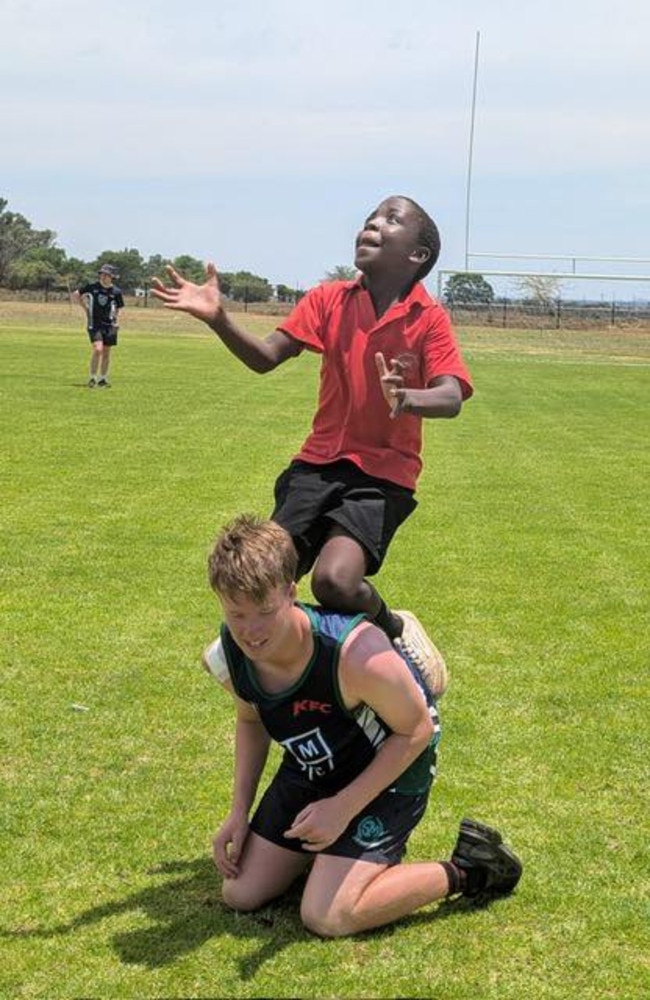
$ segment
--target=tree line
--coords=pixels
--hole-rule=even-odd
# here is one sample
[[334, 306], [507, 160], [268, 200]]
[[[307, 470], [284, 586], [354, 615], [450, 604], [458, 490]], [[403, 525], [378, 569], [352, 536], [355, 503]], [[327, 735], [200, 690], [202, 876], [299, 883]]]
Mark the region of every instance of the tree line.
[[[189, 280], [201, 282], [206, 278], [203, 261], [183, 253], [170, 260], [157, 253], [145, 259], [136, 247], [119, 250], [104, 249], [92, 262], [67, 255], [65, 250], [57, 245], [57, 234], [50, 229], [37, 230], [22, 214], [8, 210], [8, 200], [0, 197], [0, 287], [14, 289], [63, 291], [77, 288], [89, 280], [93, 280], [102, 264], [109, 263], [115, 266], [119, 274], [119, 286], [127, 293], [146, 292], [153, 276], [164, 276], [166, 264], [170, 263]], [[304, 294], [301, 290], [292, 288], [284, 284], [273, 285], [265, 278], [247, 271], [219, 272], [220, 288], [226, 296], [236, 301], [265, 302], [274, 298], [282, 302], [294, 302]]]
[[[85, 261], [68, 255], [56, 242], [57, 234], [49, 229], [37, 230], [22, 214], [8, 210], [8, 200], [0, 197], [0, 287], [31, 290], [69, 291], [95, 278], [102, 264], [109, 263], [117, 267], [120, 287], [127, 293], [147, 292], [153, 276], [164, 276], [166, 264], [170, 263], [189, 280], [203, 282], [205, 272], [203, 262], [186, 253], [169, 260], [157, 253], [145, 260], [137, 248], [102, 251], [93, 261]], [[219, 272], [220, 291], [232, 300], [243, 302], [267, 302], [272, 299], [286, 303], [296, 302], [305, 292], [282, 284], [273, 285], [265, 278], [245, 270], [234, 272]], [[443, 290], [443, 301], [448, 305], [491, 305], [495, 299], [494, 289], [481, 274], [463, 272], [450, 275]], [[520, 281], [520, 292], [524, 298], [544, 304], [552, 303], [559, 295], [559, 282], [552, 276], [527, 276]], [[323, 281], [354, 279], [357, 272], [354, 267], [340, 265], [325, 273]]]

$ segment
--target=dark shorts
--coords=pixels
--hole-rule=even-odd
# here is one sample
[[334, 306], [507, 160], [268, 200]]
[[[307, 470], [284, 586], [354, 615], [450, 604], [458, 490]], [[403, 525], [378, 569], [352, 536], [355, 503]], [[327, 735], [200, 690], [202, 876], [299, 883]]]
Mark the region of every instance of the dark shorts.
[[[425, 812], [429, 795], [428, 790], [422, 794], [410, 795], [384, 791], [355, 817], [341, 836], [329, 847], [318, 853], [390, 865], [398, 864], [404, 856], [409, 836]], [[315, 789], [292, 781], [290, 775], [281, 767], [263, 796], [251, 821], [250, 828], [259, 836], [277, 845], [296, 852], [314, 856], [314, 852], [305, 850], [297, 840], [284, 838], [283, 833], [290, 828], [297, 814], [309, 803], [333, 793], [318, 793]]]
[[112, 347], [117, 345], [118, 335], [118, 328], [111, 324], [102, 324], [96, 327], [88, 329], [89, 340], [93, 343], [101, 341], [105, 347]]
[[291, 534], [299, 554], [298, 578], [309, 572], [334, 525], [340, 526], [364, 547], [367, 557], [367, 575], [378, 573], [394, 533], [418, 505], [412, 491], [383, 479], [371, 477], [352, 463], [344, 460], [329, 464], [318, 465], [296, 460], [277, 479], [275, 485], [275, 508], [271, 517]]

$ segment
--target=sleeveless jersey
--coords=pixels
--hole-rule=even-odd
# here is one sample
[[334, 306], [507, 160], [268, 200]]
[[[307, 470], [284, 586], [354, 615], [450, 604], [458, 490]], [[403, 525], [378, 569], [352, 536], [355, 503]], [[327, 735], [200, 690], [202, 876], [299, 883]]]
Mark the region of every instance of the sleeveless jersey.
[[[392, 730], [369, 706], [361, 705], [351, 712], [344, 704], [338, 683], [338, 670], [341, 647], [351, 631], [365, 619], [364, 615], [344, 615], [309, 605], [299, 604], [310, 620], [314, 645], [313, 655], [299, 679], [288, 689], [274, 694], [264, 691], [257, 680], [254, 666], [237, 645], [225, 623], [221, 629], [221, 641], [231, 683], [238, 696], [256, 708], [269, 735], [285, 749], [282, 767], [298, 783], [317, 787], [321, 791], [334, 793], [348, 784], [367, 767]], [[435, 706], [431, 703], [429, 709], [436, 729], [430, 745], [391, 786], [390, 790], [407, 794], [420, 794], [428, 788], [432, 779], [439, 728]], [[429, 701], [425, 687], [416, 669], [404, 658], [419, 685], [425, 699]]]

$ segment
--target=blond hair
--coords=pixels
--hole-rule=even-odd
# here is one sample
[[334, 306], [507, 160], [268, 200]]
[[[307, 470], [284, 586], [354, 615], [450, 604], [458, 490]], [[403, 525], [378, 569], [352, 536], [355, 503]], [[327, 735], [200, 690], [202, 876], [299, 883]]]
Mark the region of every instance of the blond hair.
[[297, 554], [290, 535], [279, 525], [251, 514], [242, 514], [221, 529], [208, 558], [208, 574], [211, 587], [220, 594], [232, 597], [239, 593], [246, 594], [260, 602], [277, 586], [289, 585], [295, 581], [297, 566]]

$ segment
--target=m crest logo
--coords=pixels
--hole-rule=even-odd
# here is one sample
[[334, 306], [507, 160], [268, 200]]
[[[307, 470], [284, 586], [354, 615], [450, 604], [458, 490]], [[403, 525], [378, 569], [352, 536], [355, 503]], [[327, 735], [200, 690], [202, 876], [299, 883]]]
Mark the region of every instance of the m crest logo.
[[301, 770], [305, 771], [310, 781], [330, 773], [334, 768], [333, 754], [319, 728], [308, 731], [281, 742], [283, 746], [289, 751], [300, 766]]

